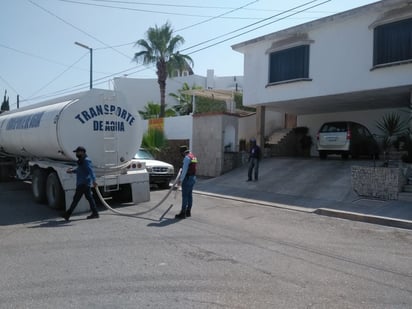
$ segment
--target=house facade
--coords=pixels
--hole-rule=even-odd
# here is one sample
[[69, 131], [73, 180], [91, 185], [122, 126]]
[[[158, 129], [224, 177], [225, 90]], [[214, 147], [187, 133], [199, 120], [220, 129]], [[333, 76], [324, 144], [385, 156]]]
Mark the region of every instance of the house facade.
[[[377, 133], [376, 122], [385, 114], [392, 111], [398, 112], [402, 118], [409, 119], [412, 100], [412, 0], [384, 0], [375, 3], [279, 31], [231, 46], [234, 50], [244, 54], [244, 105], [254, 106], [258, 107], [257, 126], [258, 139], [262, 145], [265, 137], [269, 133], [264, 124], [269, 111], [278, 113], [283, 116], [278, 118], [277, 127], [307, 126], [314, 140], [318, 130], [323, 122], [337, 120], [352, 120], [366, 125], [372, 133]], [[316, 155], [315, 148], [311, 154]]]

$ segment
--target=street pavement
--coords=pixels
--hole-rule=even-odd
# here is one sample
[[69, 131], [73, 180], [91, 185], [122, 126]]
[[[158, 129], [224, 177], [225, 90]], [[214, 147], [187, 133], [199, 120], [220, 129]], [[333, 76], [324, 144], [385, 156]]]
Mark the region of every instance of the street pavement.
[[[296, 210], [317, 214], [403, 228], [412, 229], [412, 198], [395, 200], [380, 200], [367, 198], [359, 196], [352, 190], [351, 179], [351, 165], [372, 166], [379, 166], [382, 162], [374, 162], [370, 160], [342, 160], [338, 157], [321, 160], [317, 158], [279, 158], [266, 158], [261, 161], [258, 181], [247, 182], [247, 164], [218, 177], [207, 179], [201, 177], [196, 185], [196, 193], [248, 201], [252, 201], [270, 206]], [[407, 194], [403, 194], [402, 198], [407, 197]]]
[[[0, 184], [0, 309], [111, 308], [158, 308], [177, 309], [230, 308], [243, 309], [258, 308], [319, 309], [352, 308], [361, 309], [412, 308], [412, 234], [410, 230], [315, 215], [311, 212], [297, 211], [308, 207], [293, 206], [289, 209], [267, 205], [262, 201], [242, 201], [238, 198], [226, 198], [196, 193], [191, 218], [176, 221], [173, 216], [179, 211], [181, 198], [179, 192], [170, 196], [163, 205], [151, 212], [138, 217], [117, 216], [101, 208], [100, 219], [85, 220], [87, 213], [75, 214], [70, 222], [65, 222], [56, 211], [33, 201], [29, 184], [21, 183]], [[151, 202], [139, 204], [112, 205], [119, 211], [130, 213], [149, 209], [163, 197], [166, 190], [151, 191]], [[243, 176], [239, 181], [239, 186], [245, 185]], [[204, 180], [199, 180], [199, 188]], [[165, 214], [172, 204], [172, 209]]]

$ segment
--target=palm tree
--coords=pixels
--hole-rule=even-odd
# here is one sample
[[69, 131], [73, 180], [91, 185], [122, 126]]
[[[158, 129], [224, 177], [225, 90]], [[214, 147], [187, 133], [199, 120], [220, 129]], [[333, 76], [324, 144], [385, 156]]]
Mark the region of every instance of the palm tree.
[[[139, 110], [138, 112], [142, 117], [144, 119], [161, 118], [159, 117], [161, 108], [160, 104], [156, 103], [152, 101], [150, 101], [144, 106], [144, 110]], [[174, 109], [168, 108], [169, 109], [165, 109], [165, 116], [167, 117], [171, 117], [176, 116], [176, 112]]]
[[172, 107], [178, 112], [179, 115], [188, 115], [193, 112], [192, 95], [184, 93], [187, 91], [192, 90], [199, 90], [204, 89], [200, 86], [194, 85], [190, 88], [189, 84], [185, 82], [180, 90], [179, 88], [178, 90], [178, 94], [174, 93], [169, 93], [169, 97], [170, 96], [177, 100], [179, 104]]
[[170, 24], [168, 22], [159, 28], [157, 25], [148, 29], [146, 33], [146, 39], [140, 39], [134, 44], [142, 49], [140, 52], [135, 53], [133, 60], [137, 62], [141, 61], [145, 64], [156, 64], [157, 74], [160, 91], [160, 108], [161, 106], [159, 117], [164, 117], [165, 113], [165, 100], [166, 80], [169, 73], [174, 69], [183, 69], [188, 63], [193, 67], [193, 60], [188, 55], [180, 54], [178, 48], [184, 43], [184, 39], [179, 35], [173, 36], [173, 31]]

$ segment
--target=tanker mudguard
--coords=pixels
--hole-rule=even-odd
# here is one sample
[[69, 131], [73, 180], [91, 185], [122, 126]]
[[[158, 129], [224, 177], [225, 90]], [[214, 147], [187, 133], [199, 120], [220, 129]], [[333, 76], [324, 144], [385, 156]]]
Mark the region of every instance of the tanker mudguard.
[[100, 89], [92, 89], [87, 91], [47, 101], [4, 113], [0, 115], [0, 148], [2, 152], [21, 157], [59, 160], [64, 161], [76, 161], [73, 150], [80, 145], [85, 147], [88, 155], [96, 167], [104, 167], [108, 161], [114, 166], [120, 166], [131, 160], [139, 149], [143, 135], [140, 118], [135, 107], [130, 106], [119, 92]]

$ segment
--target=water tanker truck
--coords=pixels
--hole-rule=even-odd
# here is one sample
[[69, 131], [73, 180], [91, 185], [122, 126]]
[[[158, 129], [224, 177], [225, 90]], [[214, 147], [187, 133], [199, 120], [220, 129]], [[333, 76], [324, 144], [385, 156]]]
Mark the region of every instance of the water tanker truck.
[[[32, 192], [36, 202], [46, 202], [51, 208], [63, 208], [67, 209], [71, 202], [75, 191], [76, 179], [75, 175], [66, 173], [67, 169], [76, 165], [76, 158], [73, 150], [78, 146], [85, 146], [87, 154], [92, 161], [99, 188], [103, 196], [110, 196], [125, 202], [142, 202], [150, 200], [149, 175], [144, 167], [129, 169], [129, 162], [137, 152], [140, 146], [142, 138], [141, 120], [135, 109], [127, 104], [120, 93], [111, 90], [91, 89], [91, 90], [54, 99], [0, 114], [0, 155], [4, 164], [0, 164], [1, 174], [6, 174], [5, 169], [10, 167], [7, 163], [14, 162], [16, 179], [31, 179]], [[84, 197], [78, 207], [78, 211], [89, 209]]]

